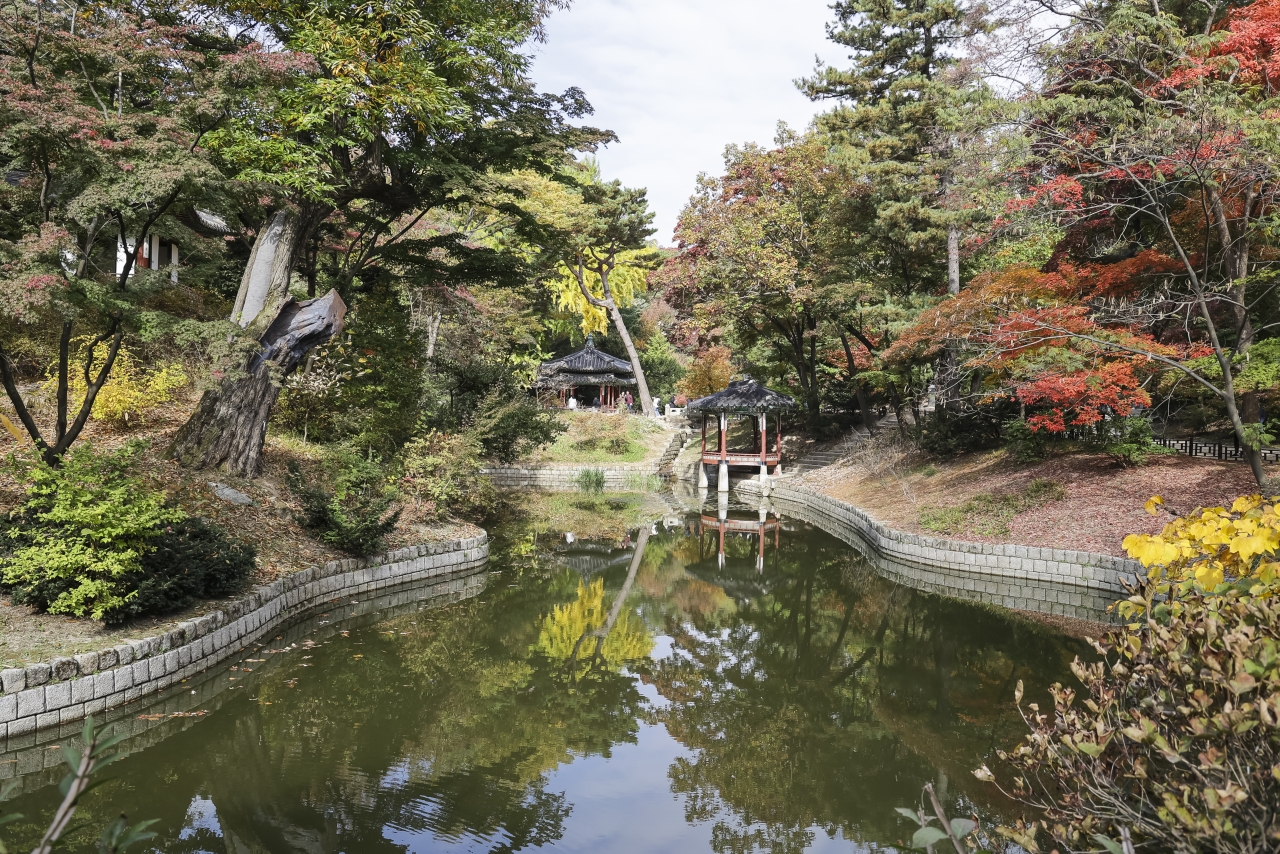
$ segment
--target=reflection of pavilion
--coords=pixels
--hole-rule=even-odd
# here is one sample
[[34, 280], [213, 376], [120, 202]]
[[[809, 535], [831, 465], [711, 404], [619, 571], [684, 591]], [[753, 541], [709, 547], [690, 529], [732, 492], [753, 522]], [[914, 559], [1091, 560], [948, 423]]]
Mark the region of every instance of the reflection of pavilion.
[[705, 554], [705, 541], [704, 534], [709, 531], [717, 534], [717, 566], [723, 570], [725, 563], [725, 542], [727, 534], [755, 535], [758, 541], [756, 568], [758, 572], [762, 572], [764, 567], [765, 544], [766, 536], [771, 532], [773, 536], [773, 553], [776, 559], [779, 543], [780, 520], [775, 516], [770, 518], [764, 508], [760, 509], [759, 518], [755, 520], [731, 519], [727, 518], [727, 506], [721, 503], [718, 518], [704, 513], [700, 515], [698, 526], [699, 550], [699, 562], [703, 561]]

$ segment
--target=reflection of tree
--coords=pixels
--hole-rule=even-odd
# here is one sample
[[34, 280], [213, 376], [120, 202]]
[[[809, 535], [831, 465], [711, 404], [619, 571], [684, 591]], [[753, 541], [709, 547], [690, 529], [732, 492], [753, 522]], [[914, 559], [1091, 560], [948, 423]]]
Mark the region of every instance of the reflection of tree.
[[576, 681], [594, 672], [646, 658], [654, 645], [642, 621], [632, 619], [630, 614], [621, 612], [645, 555], [650, 529], [644, 525], [640, 530], [626, 578], [607, 613], [604, 609], [604, 578], [597, 578], [589, 584], [579, 582], [577, 600], [558, 606], [544, 619], [536, 649], [552, 660], [562, 662], [571, 680]]
[[[231, 854], [266, 852], [402, 852], [414, 834], [469, 840], [471, 850], [505, 852], [555, 844], [572, 807], [562, 794], [547, 790], [551, 770], [580, 756], [609, 755], [614, 744], [635, 742], [644, 703], [633, 677], [610, 668], [567, 691], [561, 664], [535, 649], [544, 615], [575, 595], [576, 574], [544, 569], [529, 573], [517, 589], [497, 583], [480, 598], [435, 611], [398, 617], [329, 644], [283, 654], [258, 683], [236, 693], [220, 713], [116, 766], [118, 780], [90, 795], [85, 815], [164, 817], [155, 849], [174, 854], [226, 850]], [[182, 830], [188, 805], [197, 793], [214, 801], [223, 841], [211, 844], [211, 830]], [[206, 780], [201, 789], [156, 785], [157, 780]], [[628, 629], [628, 650], [635, 647], [635, 627]], [[83, 838], [80, 850], [96, 850]]]
[[[890, 843], [903, 836], [892, 809], [915, 802], [922, 782], [945, 777], [962, 780], [992, 746], [1016, 734], [1017, 721], [1009, 706], [1014, 658], [1035, 662], [1022, 677], [1040, 686], [1066, 673], [1062, 644], [1000, 615], [897, 587], [876, 576], [843, 545], [814, 531], [788, 536], [776, 569], [763, 577], [766, 592], [742, 607], [726, 631], [702, 632], [688, 626], [671, 626], [677, 654], [652, 666], [652, 680], [669, 704], [652, 715], [694, 753], [669, 769], [673, 790], [684, 796], [688, 820], [713, 822], [713, 845], [717, 851], [802, 851], [813, 828], [867, 842]], [[950, 791], [948, 805], [955, 815], [972, 809], [973, 790]], [[727, 561], [725, 573], [735, 573], [734, 561]]]
[[[754, 540], [731, 537], [725, 567], [698, 557], [696, 538], [675, 532], [642, 537], [632, 561], [583, 586], [577, 573], [554, 568], [533, 540], [515, 540], [519, 560], [496, 558], [503, 571], [478, 599], [391, 619], [334, 642], [280, 654], [218, 713], [115, 766], [117, 780], [89, 796], [83, 815], [98, 827], [117, 812], [164, 819], [156, 849], [170, 854], [270, 852], [403, 852], [415, 836], [465, 841], [472, 850], [513, 851], [555, 845], [574, 806], [548, 784], [554, 769], [581, 756], [610, 756], [614, 744], [636, 742], [641, 719], [661, 722], [690, 752], [668, 772], [690, 820], [709, 822], [716, 851], [799, 851], [819, 830], [881, 845], [907, 835], [891, 810], [915, 802], [922, 782], [951, 780], [944, 802], [950, 814], [1005, 810], [968, 790], [969, 770], [1021, 729], [1009, 710], [1014, 681], [1024, 678], [1030, 695], [1066, 673], [1072, 647], [1009, 615], [898, 588], [873, 573], [849, 548], [816, 530], [786, 533], [776, 564], [757, 574]], [[223, 838], [183, 825], [187, 808], [196, 794], [214, 802]], [[639, 665], [652, 646], [649, 627], [665, 625], [676, 654]], [[58, 792], [49, 789], [14, 805], [29, 815], [49, 814]], [[646, 675], [668, 702], [649, 709], [638, 689], [636, 671]], [[82, 838], [78, 850], [97, 850]]]

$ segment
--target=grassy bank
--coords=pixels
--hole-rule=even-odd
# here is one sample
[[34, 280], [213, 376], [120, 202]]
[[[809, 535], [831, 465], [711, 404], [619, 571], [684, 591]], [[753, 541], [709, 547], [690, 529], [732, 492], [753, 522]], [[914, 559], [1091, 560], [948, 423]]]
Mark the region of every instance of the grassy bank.
[[558, 415], [568, 429], [552, 443], [539, 449], [521, 462], [583, 464], [638, 463], [650, 460], [656, 461], [670, 442], [671, 431], [650, 419], [628, 414], [607, 414], [585, 411], [564, 411]]

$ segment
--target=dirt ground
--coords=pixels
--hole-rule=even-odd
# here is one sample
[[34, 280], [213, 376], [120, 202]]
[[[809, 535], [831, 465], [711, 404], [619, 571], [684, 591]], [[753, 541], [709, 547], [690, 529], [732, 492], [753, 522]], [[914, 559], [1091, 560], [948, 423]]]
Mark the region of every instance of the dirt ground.
[[[252, 480], [232, 477], [218, 471], [193, 472], [163, 458], [163, 451], [196, 403], [195, 393], [191, 390], [165, 408], [149, 413], [145, 424], [132, 430], [115, 430], [91, 420], [79, 441], [91, 441], [99, 448], [112, 449], [138, 438], [148, 444], [139, 461], [139, 471], [150, 486], [162, 490], [187, 513], [217, 523], [233, 538], [252, 544], [257, 551], [256, 585], [314, 565], [346, 556], [312, 536], [297, 520], [302, 509], [285, 484], [286, 465], [293, 460], [305, 468], [317, 460], [313, 447], [284, 437], [270, 436], [264, 451], [262, 475]], [[183, 612], [160, 619], [145, 619], [110, 630], [94, 621], [37, 613], [29, 607], [16, 605], [0, 593], [0, 667], [100, 649], [130, 639], [151, 636], [180, 622], [219, 608], [223, 601], [204, 601]], [[420, 525], [404, 519], [387, 539], [387, 550], [414, 544], [436, 542], [477, 535], [482, 529], [468, 523], [448, 521]], [[0, 516], [7, 516], [22, 498], [22, 487], [8, 466], [0, 465]], [[228, 485], [253, 499], [253, 505], [240, 506], [218, 499], [208, 486], [211, 481]], [[0, 459], [21, 447], [9, 434], [0, 429]], [[6, 399], [0, 394], [0, 410], [13, 418]]]
[[934, 533], [921, 526], [921, 513], [938, 508], [959, 507], [981, 493], [1002, 495], [1025, 490], [1033, 480], [1044, 479], [1061, 485], [1063, 497], [1015, 514], [1005, 535], [987, 537], [967, 530], [956, 538], [970, 541], [1011, 543], [1124, 555], [1120, 543], [1128, 533], [1157, 533], [1169, 519], [1152, 517], [1143, 510], [1143, 503], [1153, 495], [1162, 495], [1170, 506], [1182, 514], [1197, 507], [1229, 504], [1236, 496], [1258, 492], [1247, 464], [1177, 456], [1155, 456], [1144, 466], [1122, 468], [1103, 455], [1094, 453], [1061, 454], [1034, 464], [1019, 464], [1003, 450], [964, 455], [947, 461], [929, 460], [892, 442], [884, 442], [832, 466], [804, 475], [802, 482], [866, 510], [873, 517], [893, 527], [915, 533]]

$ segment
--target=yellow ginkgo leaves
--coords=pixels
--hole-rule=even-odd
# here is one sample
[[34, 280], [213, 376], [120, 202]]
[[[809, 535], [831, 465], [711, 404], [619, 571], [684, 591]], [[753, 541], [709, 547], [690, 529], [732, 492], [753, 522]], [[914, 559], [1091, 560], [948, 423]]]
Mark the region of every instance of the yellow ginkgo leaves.
[[[1159, 535], [1131, 534], [1121, 543], [1128, 554], [1142, 563], [1152, 579], [1166, 578], [1176, 581], [1193, 579], [1209, 589], [1228, 579], [1254, 578], [1265, 583], [1275, 580], [1280, 563], [1270, 559], [1280, 550], [1280, 517], [1275, 509], [1280, 497], [1265, 499], [1260, 495], [1238, 497], [1229, 509], [1222, 507], [1206, 508], [1169, 522]], [[1160, 496], [1154, 496], [1143, 506], [1154, 516], [1164, 501]]]
[[535, 649], [553, 660], [588, 667], [595, 652], [598, 635], [605, 634], [599, 652], [606, 666], [623, 665], [646, 657], [654, 646], [642, 620], [627, 612], [622, 612], [614, 625], [607, 626], [608, 609], [604, 601], [603, 579], [597, 578], [589, 584], [579, 582], [576, 600], [557, 606], [544, 619]]

